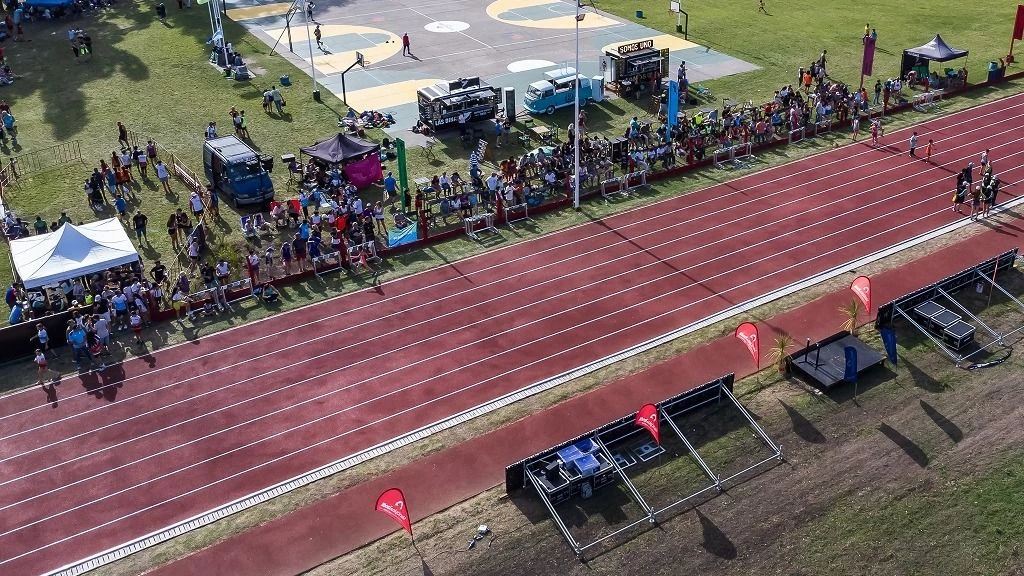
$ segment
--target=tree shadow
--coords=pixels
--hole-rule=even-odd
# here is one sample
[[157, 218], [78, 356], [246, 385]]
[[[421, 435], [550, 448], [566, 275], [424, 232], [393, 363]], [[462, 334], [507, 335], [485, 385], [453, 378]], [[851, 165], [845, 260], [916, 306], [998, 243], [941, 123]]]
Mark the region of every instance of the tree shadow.
[[812, 423], [796, 410], [784, 402], [779, 400], [789, 416], [792, 422], [794, 432], [802, 439], [807, 442], [815, 444], [825, 443], [827, 439]]
[[932, 420], [954, 443], [958, 443], [963, 439], [964, 435], [960, 428], [935, 408], [922, 399], [919, 401], [921, 407], [924, 411]]
[[923, 468], [928, 465], [929, 459], [926, 453], [913, 441], [888, 425], [883, 423], [878, 426], [878, 430], [882, 433], [898, 446], [916, 463]]
[[737, 550], [734, 544], [725, 533], [720, 530], [717, 526], [698, 509], [696, 513], [701, 525], [703, 538], [701, 545], [706, 551], [720, 558], [727, 560], [731, 560], [737, 558]]

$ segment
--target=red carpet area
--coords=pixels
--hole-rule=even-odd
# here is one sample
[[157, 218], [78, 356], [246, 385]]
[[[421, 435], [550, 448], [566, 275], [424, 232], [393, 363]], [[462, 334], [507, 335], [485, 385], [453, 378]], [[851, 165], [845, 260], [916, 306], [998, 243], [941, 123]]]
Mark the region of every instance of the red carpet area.
[[[53, 570], [576, 367], [581, 366], [766, 293], [963, 218], [949, 209], [956, 172], [988, 147], [1007, 199], [1024, 180], [1023, 94], [915, 126], [924, 142], [934, 137], [937, 151], [929, 163], [903, 155], [909, 130], [886, 135], [884, 148], [858, 143], [615, 216], [491, 252], [136, 359], [95, 374], [66, 379], [60, 387], [55, 408], [37, 388], [0, 398], [0, 573], [35, 574]], [[449, 494], [417, 495], [423, 513], [477, 489], [479, 480], [466, 478], [448, 486]], [[497, 470], [516, 456], [507, 452], [493, 455]]]

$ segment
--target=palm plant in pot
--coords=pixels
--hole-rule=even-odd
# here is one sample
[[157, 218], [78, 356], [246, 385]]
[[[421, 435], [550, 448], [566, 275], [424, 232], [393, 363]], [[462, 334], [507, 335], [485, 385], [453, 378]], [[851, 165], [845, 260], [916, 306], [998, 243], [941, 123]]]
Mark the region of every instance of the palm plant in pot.
[[773, 344], [768, 354], [768, 360], [775, 364], [780, 374], [786, 374], [788, 371], [788, 352], [792, 349], [795, 344], [795, 340], [787, 332], [781, 331], [774, 339]]

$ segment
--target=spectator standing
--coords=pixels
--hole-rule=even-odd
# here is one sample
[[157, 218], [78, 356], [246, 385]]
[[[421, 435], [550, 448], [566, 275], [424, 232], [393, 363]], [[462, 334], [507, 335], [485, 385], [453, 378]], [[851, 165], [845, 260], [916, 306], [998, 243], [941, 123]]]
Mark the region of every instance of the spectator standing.
[[179, 251], [181, 247], [179, 238], [177, 220], [175, 214], [171, 214], [168, 218], [166, 225], [167, 232], [171, 240], [173, 250]]
[[143, 320], [138, 307], [134, 307], [131, 312], [129, 319], [129, 322], [135, 338], [136, 344], [141, 346], [145, 343], [142, 337]]
[[89, 350], [87, 333], [85, 328], [77, 323], [73, 320], [68, 320], [67, 340], [72, 349], [74, 361], [80, 370], [86, 369], [85, 362], [88, 361], [89, 369], [94, 369], [97, 371], [103, 371], [106, 367], [102, 362], [95, 368], [95, 359]]
[[986, 149], [981, 153], [980, 160], [980, 166], [984, 169], [988, 165], [989, 159], [989, 154], [990, 150]]
[[[122, 150], [126, 149], [130, 146], [127, 129], [125, 125], [121, 121], [117, 121], [118, 139], [118, 144], [121, 146]], [[71, 32], [69, 30], [69, 36], [71, 36]], [[72, 38], [72, 42], [74, 42], [74, 38]]]
[[101, 315], [94, 315], [92, 318], [93, 331], [100, 346], [102, 356], [109, 356], [110, 336], [111, 331], [109, 319]]
[[250, 247], [246, 259], [249, 275], [252, 281], [252, 285], [254, 286], [260, 283], [260, 257], [255, 253], [254, 249]]
[[210, 140], [217, 138], [216, 126], [216, 122], [210, 121], [205, 131], [205, 139]]
[[119, 191], [115, 196], [114, 206], [116, 211], [121, 219], [127, 219], [127, 203], [122, 194]]
[[196, 217], [198, 223], [202, 223], [203, 209], [204, 209], [202, 199], [197, 192], [193, 191], [190, 196], [190, 206], [194, 216]]
[[323, 50], [322, 36], [320, 26], [321, 25], [317, 24], [314, 30], [314, 36], [316, 40], [317, 46], [319, 49]]
[[916, 131], [914, 131], [911, 136], [909, 142], [909, 156], [916, 157], [915, 151], [918, 143], [918, 135]]
[[408, 34], [409, 33], [404, 33], [402, 39], [402, 43], [403, 47], [402, 54], [404, 56], [412, 56], [410, 40]]
[[[30, 339], [30, 340], [38, 342], [40, 350], [45, 353], [51, 352], [50, 341], [47, 330], [42, 323], [36, 323], [37, 334]], [[52, 355], [56, 358], [58, 354], [54, 353]]]
[[132, 218], [134, 228], [138, 241], [141, 245], [143, 239], [145, 239], [147, 244], [151, 244], [148, 240], [147, 229], [148, 217], [139, 209]]
[[280, 251], [281, 253], [281, 258], [285, 273], [285, 275], [291, 275], [292, 249], [292, 245], [289, 241], [282, 242]]
[[306, 240], [302, 238], [299, 232], [296, 232], [295, 236], [291, 243], [292, 245], [292, 252], [298, 265], [298, 272], [300, 273], [305, 271], [306, 250]]
[[282, 95], [276, 86], [272, 86], [270, 93], [272, 100], [279, 115], [283, 115], [283, 109], [285, 105], [285, 101]]
[[169, 183], [170, 174], [165, 164], [161, 160], [157, 160], [155, 166], [156, 174], [162, 185], [164, 192], [169, 196], [172, 192]]
[[143, 181], [148, 179], [148, 158], [145, 152], [136, 147], [134, 149], [134, 154], [138, 170]]

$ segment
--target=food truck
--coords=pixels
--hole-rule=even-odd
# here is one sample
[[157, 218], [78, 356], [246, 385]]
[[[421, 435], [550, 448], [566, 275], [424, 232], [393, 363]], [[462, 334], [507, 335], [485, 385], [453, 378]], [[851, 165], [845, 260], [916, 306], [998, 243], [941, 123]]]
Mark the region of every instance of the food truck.
[[653, 38], [629, 43], [617, 46], [615, 50], [608, 50], [601, 57], [600, 63], [606, 84], [622, 96], [630, 95], [648, 84], [652, 78], [668, 76], [670, 50], [666, 48], [660, 49], [655, 48]]
[[535, 114], [545, 113], [553, 114], [556, 109], [574, 105], [574, 96], [577, 92], [576, 87], [577, 81], [579, 85], [578, 97], [581, 107], [592, 101], [598, 101], [602, 99], [600, 82], [577, 73], [574, 68], [567, 67], [549, 71], [544, 74], [545, 79], [530, 84], [524, 97], [524, 108], [529, 112]]
[[495, 117], [499, 107], [500, 95], [499, 89], [481, 81], [479, 77], [469, 77], [425, 87], [417, 91], [417, 97], [420, 120], [435, 130], [458, 125], [460, 116], [468, 113], [467, 122], [491, 119]]

